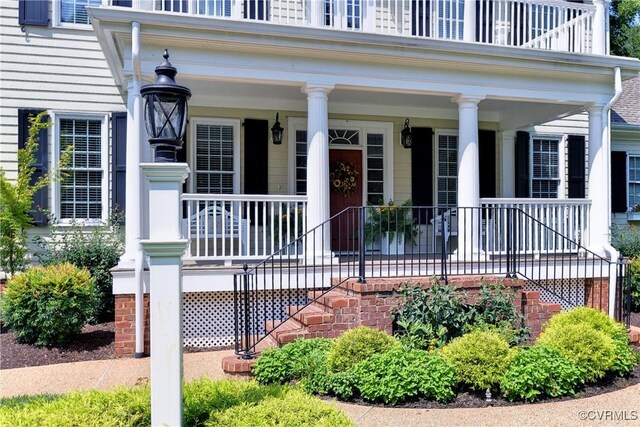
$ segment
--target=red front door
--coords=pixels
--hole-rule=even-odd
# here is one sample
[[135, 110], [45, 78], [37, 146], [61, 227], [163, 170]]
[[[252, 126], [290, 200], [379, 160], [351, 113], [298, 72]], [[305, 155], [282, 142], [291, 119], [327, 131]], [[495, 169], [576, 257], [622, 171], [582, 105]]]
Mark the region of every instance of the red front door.
[[[329, 157], [329, 168], [330, 172], [334, 170], [338, 162], [342, 162], [353, 166], [358, 173], [356, 179], [356, 187], [354, 193], [346, 195], [334, 190], [333, 185], [330, 185], [330, 211], [331, 217], [349, 207], [357, 207], [362, 206], [362, 197], [363, 191], [362, 184], [363, 180], [362, 173], [362, 150], [336, 149], [331, 149]], [[335, 252], [354, 252], [358, 250], [358, 244], [357, 235], [359, 222], [358, 211], [354, 209], [349, 211], [348, 214], [343, 214], [331, 223], [331, 232], [332, 238], [331, 249]]]

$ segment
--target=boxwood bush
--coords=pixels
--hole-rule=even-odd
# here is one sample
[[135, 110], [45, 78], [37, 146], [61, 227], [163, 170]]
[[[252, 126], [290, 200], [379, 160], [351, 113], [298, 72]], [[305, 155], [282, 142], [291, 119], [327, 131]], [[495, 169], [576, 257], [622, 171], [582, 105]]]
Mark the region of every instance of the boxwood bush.
[[475, 330], [454, 340], [443, 348], [441, 353], [444, 358], [454, 365], [457, 376], [458, 382], [468, 387], [472, 390], [481, 391], [488, 389], [496, 390], [504, 374], [515, 354], [515, 350], [511, 349], [508, 342], [498, 333], [494, 331]]
[[399, 341], [393, 337], [383, 332], [364, 326], [346, 331], [342, 336], [333, 341], [327, 357], [329, 369], [334, 372], [346, 371], [359, 362], [365, 360], [375, 354], [383, 353], [389, 350], [394, 346], [399, 345]]
[[87, 321], [93, 317], [96, 311], [98, 296], [94, 281], [86, 269], [80, 269], [68, 263], [58, 265], [33, 267], [11, 278], [7, 284], [0, 305], [3, 321], [16, 333], [18, 342], [50, 347], [67, 344], [74, 336], [79, 334]]
[[550, 319], [545, 330], [561, 329], [569, 325], [583, 324], [603, 333], [613, 340], [615, 357], [611, 367], [611, 371], [619, 375], [625, 375], [631, 372], [636, 365], [633, 350], [629, 342], [629, 335], [625, 327], [611, 318], [601, 311], [588, 307], [578, 307], [568, 311], [557, 314]]
[[544, 396], [555, 397], [574, 394], [580, 379], [580, 372], [572, 361], [563, 356], [559, 350], [543, 345], [536, 345], [529, 348], [523, 348], [517, 354], [501, 380], [501, 389], [505, 397], [510, 400], [521, 400], [533, 402]]
[[438, 355], [430, 355], [426, 352], [421, 350], [408, 350], [398, 346], [385, 353], [374, 355], [356, 365], [350, 372], [354, 379], [354, 384], [364, 400], [375, 402], [382, 402], [393, 405], [414, 397], [423, 397], [443, 402], [448, 402], [455, 396], [454, 387], [456, 383], [455, 371], [452, 365]]

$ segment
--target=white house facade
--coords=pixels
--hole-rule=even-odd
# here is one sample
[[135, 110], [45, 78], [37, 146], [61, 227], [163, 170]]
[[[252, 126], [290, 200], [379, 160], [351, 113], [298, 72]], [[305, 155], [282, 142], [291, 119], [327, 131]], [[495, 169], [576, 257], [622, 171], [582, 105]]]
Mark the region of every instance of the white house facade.
[[[340, 227], [323, 225], [345, 208], [411, 200], [415, 207], [435, 207], [416, 222], [422, 239], [402, 245], [425, 254], [434, 254], [451, 234], [458, 262], [510, 257], [509, 243], [490, 237], [490, 229], [513, 226], [486, 213], [494, 209], [518, 209], [542, 227], [552, 228], [571, 243], [553, 250], [592, 253], [609, 260], [616, 256], [609, 244], [611, 213], [610, 109], [620, 96], [624, 82], [639, 75], [640, 60], [608, 56], [608, 2], [604, 0], [565, 1], [549, 0], [255, 0], [87, 1], [56, 0], [40, 3], [20, 1], [2, 3], [2, 159], [4, 169], [15, 172], [15, 151], [21, 126], [17, 119], [32, 109], [48, 109], [55, 123], [48, 134], [47, 161], [54, 163], [67, 134], [86, 144], [89, 163], [74, 171], [78, 180], [53, 186], [45, 200], [58, 218], [102, 220], [115, 205], [126, 210], [126, 250], [114, 274], [114, 293], [135, 302], [135, 353], [143, 352], [144, 296], [149, 286], [141, 240], [149, 235], [147, 190], [138, 164], [152, 160], [144, 128], [140, 87], [150, 82], [166, 48], [180, 84], [191, 89], [187, 136], [177, 159], [190, 165], [182, 199], [182, 231], [189, 244], [184, 259], [185, 319], [215, 318], [203, 334], [186, 325], [185, 344], [222, 346], [233, 344], [233, 276], [241, 263], [257, 264], [283, 247], [301, 263], [310, 264], [309, 254], [325, 260], [356, 254], [355, 246], [344, 249]], [[334, 194], [329, 180], [339, 164], [349, 164], [357, 171], [357, 190], [348, 197]], [[531, 237], [519, 247], [530, 256], [540, 256], [542, 237]], [[282, 142], [274, 145], [271, 130], [277, 120], [285, 131]], [[452, 214], [458, 217], [455, 230], [437, 229]], [[405, 125], [411, 127], [412, 143], [409, 150], [401, 135]], [[317, 227], [322, 229], [299, 245], [292, 241]], [[464, 216], [458, 209], [477, 209], [477, 218]], [[606, 309], [613, 312], [614, 298], [608, 298]]]

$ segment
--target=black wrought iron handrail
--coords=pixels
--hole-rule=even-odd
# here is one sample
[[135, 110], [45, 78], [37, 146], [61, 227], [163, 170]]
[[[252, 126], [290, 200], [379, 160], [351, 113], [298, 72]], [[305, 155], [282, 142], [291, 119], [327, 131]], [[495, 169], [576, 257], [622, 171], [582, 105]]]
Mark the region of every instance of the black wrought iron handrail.
[[[553, 228], [520, 209], [511, 207], [487, 207], [481, 208], [414, 206], [390, 206], [349, 207], [321, 224], [309, 230], [254, 266], [234, 275], [234, 316], [237, 353], [247, 358], [252, 357], [268, 334], [285, 327], [286, 322], [306, 307], [351, 278], [365, 283], [370, 277], [400, 277], [437, 276], [446, 282], [451, 275], [499, 275], [522, 278], [564, 305], [588, 305], [602, 307], [606, 302], [613, 263], [560, 233]], [[615, 305], [623, 312], [621, 302]]]

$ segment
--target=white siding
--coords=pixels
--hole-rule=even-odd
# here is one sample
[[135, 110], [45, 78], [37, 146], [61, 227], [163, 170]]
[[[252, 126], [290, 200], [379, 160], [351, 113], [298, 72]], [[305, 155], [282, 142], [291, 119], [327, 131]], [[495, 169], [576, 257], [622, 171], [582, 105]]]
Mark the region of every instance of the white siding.
[[86, 29], [77, 29], [53, 27], [26, 27], [24, 33], [18, 24], [18, 0], [3, 0], [0, 4], [0, 72], [2, 76], [0, 83], [0, 164], [7, 172], [9, 177], [14, 178], [17, 167], [17, 108], [29, 108], [81, 112], [105, 113], [126, 110], [125, 104], [115, 84], [91, 26]]

